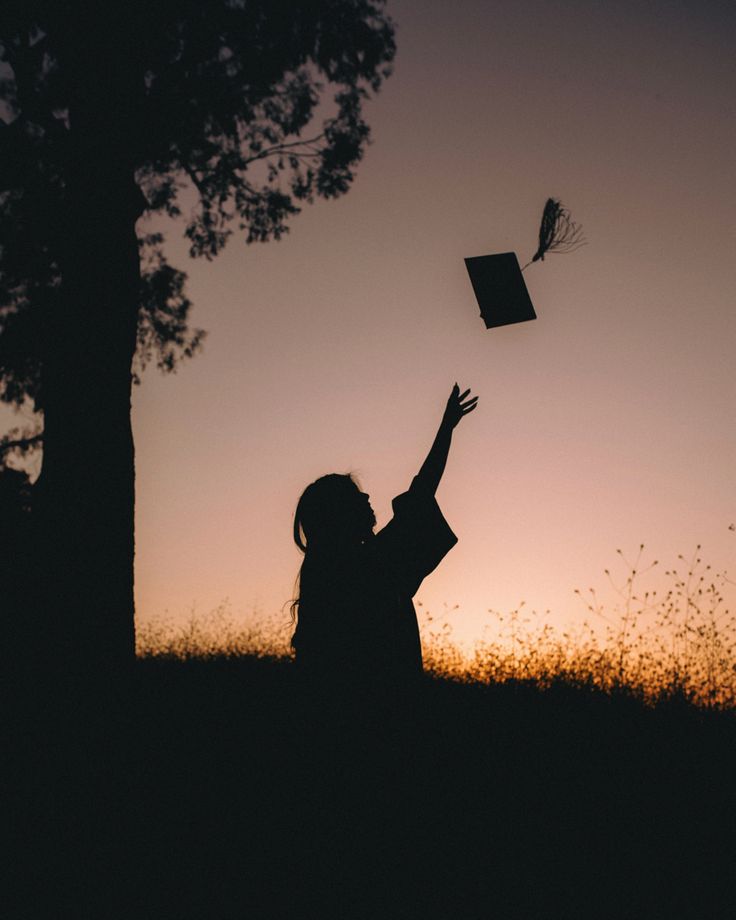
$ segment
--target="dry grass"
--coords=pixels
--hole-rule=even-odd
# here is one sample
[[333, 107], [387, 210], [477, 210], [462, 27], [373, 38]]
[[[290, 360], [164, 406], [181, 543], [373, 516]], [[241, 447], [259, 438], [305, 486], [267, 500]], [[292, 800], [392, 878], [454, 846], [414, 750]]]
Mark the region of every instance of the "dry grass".
[[607, 608], [593, 587], [584, 594], [576, 590], [584, 605], [585, 618], [572, 628], [560, 630], [534, 611], [526, 612], [523, 604], [506, 614], [488, 610], [490, 621], [485, 638], [477, 643], [469, 656], [452, 640], [452, 632], [445, 617], [436, 623], [430, 614], [424, 613], [425, 666], [438, 675], [482, 683], [525, 681], [546, 687], [557, 681], [609, 691], [628, 691], [649, 702], [680, 696], [701, 707], [728, 708], [736, 707], [736, 617], [725, 601], [735, 583], [724, 573], [713, 573], [700, 557], [700, 546], [690, 558], [678, 557], [678, 566], [664, 572], [668, 584], [664, 592], [639, 588], [646, 575], [658, 566], [657, 560], [642, 568], [643, 545], [633, 562], [617, 551], [625, 569], [620, 581], [606, 569], [613, 600]]
[[214, 610], [204, 615], [192, 610], [184, 624], [165, 617], [153, 618], [137, 624], [136, 635], [136, 649], [138, 658], [170, 658], [179, 660], [240, 657], [247, 656], [262, 658], [282, 658], [290, 655], [290, 637], [293, 629], [287, 617], [273, 615], [267, 618], [256, 611], [246, 621], [238, 622], [232, 614], [228, 602], [224, 601]]
[[[659, 564], [642, 564], [643, 545], [633, 561], [617, 551], [623, 571], [620, 577], [606, 570], [611, 599], [604, 603], [595, 589], [579, 592], [585, 619], [567, 630], [554, 627], [544, 615], [526, 611], [523, 606], [504, 614], [489, 609], [485, 634], [468, 655], [454, 639], [447, 611], [438, 618], [420, 606], [420, 620], [426, 669], [433, 674], [465, 682], [489, 684], [524, 682], [543, 687], [559, 682], [611, 692], [627, 692], [651, 703], [677, 696], [703, 708], [736, 708], [736, 617], [726, 601], [736, 585], [725, 573], [715, 573], [701, 559], [699, 546], [689, 559], [679, 556], [677, 565], [665, 572], [665, 590], [646, 589], [645, 583]], [[225, 602], [205, 617], [192, 612], [184, 626], [162, 618], [140, 624], [136, 641], [139, 657], [168, 657], [178, 659], [249, 656], [282, 658], [289, 657], [292, 626], [287, 615], [264, 617], [256, 614], [238, 625]]]

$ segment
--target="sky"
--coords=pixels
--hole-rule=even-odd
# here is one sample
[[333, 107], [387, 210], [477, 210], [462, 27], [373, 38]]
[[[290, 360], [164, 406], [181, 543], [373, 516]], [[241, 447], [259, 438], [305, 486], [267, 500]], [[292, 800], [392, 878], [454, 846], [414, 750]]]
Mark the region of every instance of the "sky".
[[[373, 140], [346, 197], [305, 207], [283, 241], [247, 246], [234, 238], [214, 262], [188, 259], [182, 225], [167, 225], [169, 259], [188, 272], [194, 324], [209, 330], [203, 352], [171, 376], [149, 370], [134, 396], [137, 479], [136, 603], [139, 622], [165, 615], [178, 622], [227, 602], [235, 618], [274, 614], [286, 620], [301, 556], [290, 538], [294, 508], [304, 486], [326, 472], [355, 472], [372, 499], [380, 527], [390, 518], [391, 498], [408, 487], [430, 445], [454, 381], [480, 395], [479, 408], [458, 427], [438, 501], [460, 541], [416, 595], [427, 610], [448, 613], [457, 637], [472, 642], [488, 621], [486, 610], [509, 611], [523, 602], [560, 625], [586, 614], [573, 589], [605, 586], [604, 567], [616, 568], [616, 548], [669, 564], [699, 545], [713, 569], [736, 571], [735, 494], [736, 215], [732, 160], [736, 146], [736, 12], [720, 2], [454, 2], [394, 0], [387, 6], [397, 25], [396, 70], [367, 109]], [[487, 332], [479, 316], [462, 258], [515, 250], [523, 263], [534, 253], [541, 210], [549, 195], [560, 198], [583, 227], [588, 244], [573, 255], [552, 255], [524, 273], [539, 319]]]

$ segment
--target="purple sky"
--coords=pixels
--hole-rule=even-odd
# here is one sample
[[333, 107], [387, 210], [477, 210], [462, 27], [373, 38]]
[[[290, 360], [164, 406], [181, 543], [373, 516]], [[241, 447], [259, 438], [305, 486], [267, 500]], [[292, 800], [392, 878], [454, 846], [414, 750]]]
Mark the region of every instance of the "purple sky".
[[[438, 500], [461, 541], [418, 594], [430, 610], [460, 604], [452, 619], [465, 639], [480, 634], [485, 609], [551, 608], [553, 622], [583, 618], [572, 588], [604, 584], [603, 568], [616, 565], [615, 548], [634, 553], [642, 541], [664, 565], [702, 542], [704, 557], [717, 569], [736, 569], [736, 535], [727, 528], [736, 518], [736, 324], [734, 151], [736, 147], [736, 13], [730, 2], [399, 2], [388, 3], [398, 26], [396, 71], [368, 109], [374, 140], [346, 198], [307, 207], [283, 242], [247, 247], [235, 240], [214, 263], [189, 262], [179, 227], [169, 229], [171, 261], [189, 272], [195, 323], [209, 330], [204, 353], [169, 378], [149, 372], [133, 396], [138, 468], [137, 603], [140, 617], [205, 613], [227, 597], [236, 616], [277, 611], [291, 596], [300, 557], [290, 538], [293, 509], [303, 486], [326, 471], [357, 471], [383, 524], [393, 496], [405, 489], [428, 448], [454, 380], [480, 393], [480, 407], [459, 428]], [[551, 257], [525, 272], [539, 320], [486, 332], [477, 312], [462, 257], [515, 249], [524, 262], [534, 252], [541, 208], [548, 196], [560, 197], [583, 227], [589, 244], [573, 255]]]

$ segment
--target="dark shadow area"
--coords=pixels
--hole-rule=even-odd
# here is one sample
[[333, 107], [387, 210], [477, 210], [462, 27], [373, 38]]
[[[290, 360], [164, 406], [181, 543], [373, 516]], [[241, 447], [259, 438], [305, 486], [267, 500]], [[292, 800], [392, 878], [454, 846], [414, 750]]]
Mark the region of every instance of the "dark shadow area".
[[140, 660], [126, 681], [97, 692], [28, 693], [14, 710], [16, 734], [11, 751], [10, 817], [16, 844], [12, 868], [13, 908], [3, 915], [14, 918], [239, 918], [246, 917], [385, 918], [576, 917], [719, 918], [734, 915], [736, 733], [735, 714], [701, 710], [674, 703], [650, 709], [635, 700], [561, 686], [542, 691], [520, 685], [470, 686], [425, 678], [410, 707], [394, 712], [363, 706], [326, 711], [304, 696], [292, 663], [244, 658], [203, 662]]
[[2, 455], [0, 452], [0, 614], [2, 618], [4, 637], [1, 659], [3, 673], [10, 673], [20, 650], [28, 646], [28, 624], [23, 617], [15, 616], [15, 612], [28, 607], [29, 585], [33, 583], [35, 560], [31, 549], [32, 505], [32, 487], [28, 475], [23, 471], [2, 465]]

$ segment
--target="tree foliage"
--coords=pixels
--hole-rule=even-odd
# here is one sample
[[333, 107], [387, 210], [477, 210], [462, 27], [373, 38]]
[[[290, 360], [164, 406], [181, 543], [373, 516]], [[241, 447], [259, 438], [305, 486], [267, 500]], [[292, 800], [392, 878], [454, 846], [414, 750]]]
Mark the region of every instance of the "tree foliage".
[[[234, 234], [249, 243], [279, 238], [306, 201], [339, 196], [348, 190], [369, 138], [363, 107], [389, 73], [395, 49], [392, 24], [381, 0], [137, 0], [92, 5], [80, 0], [4, 0], [0, 15], [0, 400], [16, 406], [27, 400], [38, 413], [45, 407], [41, 367], [54, 344], [51, 319], [64, 310], [64, 242], [69, 234], [68, 198], [71, 178], [85, 161], [132, 173], [140, 193], [130, 199], [130, 220], [158, 214], [182, 219], [192, 257], [214, 258]], [[141, 264], [136, 375], [151, 361], [167, 372], [200, 347], [203, 333], [191, 327], [185, 273], [166, 262], [162, 234], [142, 231], [138, 223]], [[89, 210], [105, 208], [105, 192], [89, 177]]]

